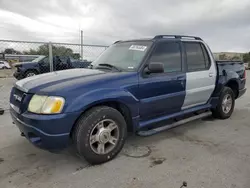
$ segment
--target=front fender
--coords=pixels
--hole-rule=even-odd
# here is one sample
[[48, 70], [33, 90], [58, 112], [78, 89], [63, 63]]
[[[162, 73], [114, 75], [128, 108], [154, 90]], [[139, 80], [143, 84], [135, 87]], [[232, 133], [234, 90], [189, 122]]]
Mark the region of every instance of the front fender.
[[129, 92], [121, 89], [98, 89], [83, 94], [75, 99], [69, 104], [65, 110], [67, 112], [75, 112], [80, 111], [82, 112], [91, 107], [101, 103], [108, 102], [116, 102], [121, 103], [128, 107], [130, 111], [132, 117], [135, 117], [139, 115], [139, 109], [138, 104], [139, 106], [139, 100]]

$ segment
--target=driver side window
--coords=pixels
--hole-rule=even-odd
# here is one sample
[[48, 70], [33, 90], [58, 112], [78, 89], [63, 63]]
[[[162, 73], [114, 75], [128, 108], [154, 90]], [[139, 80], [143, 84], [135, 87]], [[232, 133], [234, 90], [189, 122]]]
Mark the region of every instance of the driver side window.
[[180, 47], [179, 43], [175, 42], [160, 42], [162, 43], [158, 43], [155, 49], [150, 58], [150, 62], [154, 62], [163, 63], [165, 73], [177, 72], [181, 72], [182, 71], [181, 60], [181, 54]]

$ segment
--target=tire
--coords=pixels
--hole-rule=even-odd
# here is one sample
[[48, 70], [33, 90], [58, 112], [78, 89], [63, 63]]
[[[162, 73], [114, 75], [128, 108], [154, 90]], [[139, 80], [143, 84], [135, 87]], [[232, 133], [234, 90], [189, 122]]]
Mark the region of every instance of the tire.
[[18, 80], [20, 80], [24, 78], [18, 77], [15, 78]]
[[[116, 157], [116, 155], [120, 152], [124, 145], [127, 133], [127, 126], [123, 116], [122, 116], [120, 112], [113, 108], [106, 106], [98, 106], [100, 107], [95, 107], [91, 109], [82, 115], [77, 122], [75, 128], [73, 132], [73, 141], [76, 147], [76, 149], [79, 155], [84, 157], [89, 163], [94, 164], [98, 164], [106, 162]], [[108, 127], [116, 127], [110, 132], [105, 130], [112, 130]], [[105, 149], [99, 149], [99, 147], [102, 148], [103, 144]], [[95, 139], [90, 140], [94, 137]], [[116, 138], [116, 140], [112, 138]]]
[[[218, 104], [216, 108], [212, 110], [213, 116], [220, 119], [226, 119], [230, 117], [233, 112], [235, 104], [235, 97], [233, 92], [231, 88], [227, 87], [224, 87], [222, 90], [220, 95]], [[231, 106], [230, 104], [227, 110], [225, 108], [224, 102], [227, 97], [227, 99], [231, 98]], [[229, 101], [228, 104], [230, 103]]]
[[32, 70], [29, 70], [25, 72], [25, 74], [24, 78], [25, 78], [37, 75], [37, 72]]
[[4, 109], [0, 108], [0, 115], [3, 115], [4, 113]]

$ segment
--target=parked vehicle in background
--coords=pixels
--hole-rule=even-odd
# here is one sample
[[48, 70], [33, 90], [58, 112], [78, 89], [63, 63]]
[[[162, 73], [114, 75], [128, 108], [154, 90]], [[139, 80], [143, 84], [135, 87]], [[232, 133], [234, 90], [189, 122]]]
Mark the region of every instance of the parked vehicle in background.
[[[14, 72], [14, 77], [19, 80], [24, 78], [29, 77], [36, 75], [50, 72], [50, 68], [49, 57], [45, 56], [39, 56], [39, 57], [30, 62], [25, 62], [13, 64], [16, 69], [15, 74]], [[53, 70], [55, 71], [68, 69], [77, 68], [84, 68], [88, 67], [91, 62], [87, 61], [82, 61], [73, 59], [72, 57], [64, 56], [54, 56], [53, 59]]]
[[233, 112], [236, 99], [242, 96], [246, 91], [245, 85], [246, 81], [245, 67], [242, 62], [215, 62], [212, 53], [206, 43], [200, 37], [159, 35], [151, 39], [143, 39], [124, 41], [119, 41], [110, 46], [99, 58], [90, 65], [90, 69], [78, 69], [54, 72], [36, 76], [16, 82], [10, 94], [10, 111], [13, 121], [28, 140], [36, 146], [50, 151], [62, 149], [73, 143], [78, 153], [91, 163], [96, 164], [105, 162], [114, 158], [122, 150], [128, 131], [135, 132], [142, 136], [148, 136], [192, 120], [196, 118], [201, 118], [211, 114], [218, 118], [223, 119], [229, 118]]
[[11, 67], [8, 62], [0, 60], [0, 69], [11, 69]]
[[244, 63], [245, 68], [248, 70], [249, 68], [249, 63]]

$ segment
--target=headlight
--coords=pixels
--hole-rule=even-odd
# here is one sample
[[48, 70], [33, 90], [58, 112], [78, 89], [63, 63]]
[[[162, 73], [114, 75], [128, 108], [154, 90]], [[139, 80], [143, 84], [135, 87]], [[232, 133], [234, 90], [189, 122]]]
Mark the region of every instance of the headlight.
[[46, 96], [34, 95], [30, 101], [28, 108], [28, 111], [39, 114], [57, 114], [61, 112], [63, 108], [65, 102], [64, 98], [60, 97], [50, 96]]

